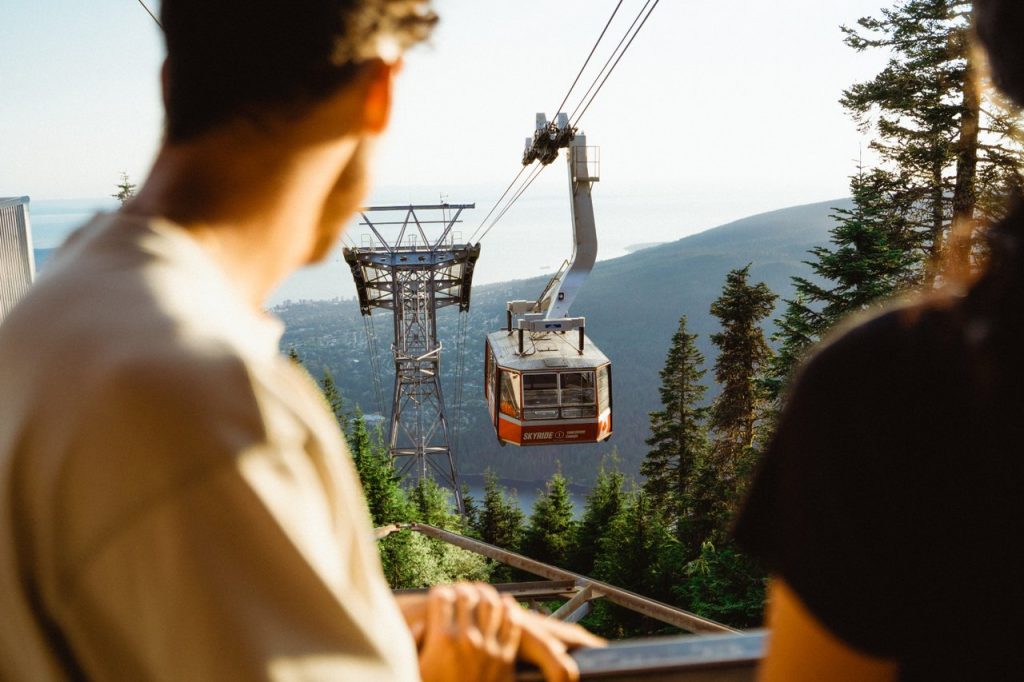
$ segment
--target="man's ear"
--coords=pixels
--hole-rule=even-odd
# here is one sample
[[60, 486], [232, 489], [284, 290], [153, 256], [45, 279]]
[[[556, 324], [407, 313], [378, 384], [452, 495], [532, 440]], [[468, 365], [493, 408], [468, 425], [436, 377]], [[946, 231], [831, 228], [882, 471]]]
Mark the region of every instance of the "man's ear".
[[365, 133], [378, 134], [384, 131], [389, 121], [392, 102], [392, 89], [394, 79], [401, 65], [400, 61], [391, 63], [376, 59], [366, 65], [365, 84], [363, 110], [363, 126]]

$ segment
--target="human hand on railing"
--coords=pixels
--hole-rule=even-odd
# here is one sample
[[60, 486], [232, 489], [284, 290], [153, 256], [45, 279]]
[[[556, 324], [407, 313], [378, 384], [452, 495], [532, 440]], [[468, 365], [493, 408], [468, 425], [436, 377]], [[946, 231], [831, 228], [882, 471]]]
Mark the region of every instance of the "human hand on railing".
[[455, 680], [479, 680], [507, 682], [514, 678], [514, 663], [516, 659], [526, 660], [538, 666], [548, 682], [575, 682], [579, 676], [578, 668], [567, 651], [582, 646], [603, 646], [606, 642], [581, 628], [525, 610], [511, 597], [499, 595], [490, 585], [479, 583], [459, 583], [454, 585], [433, 587], [427, 595], [401, 596], [398, 602], [417, 644], [421, 674], [425, 682], [445, 682]]

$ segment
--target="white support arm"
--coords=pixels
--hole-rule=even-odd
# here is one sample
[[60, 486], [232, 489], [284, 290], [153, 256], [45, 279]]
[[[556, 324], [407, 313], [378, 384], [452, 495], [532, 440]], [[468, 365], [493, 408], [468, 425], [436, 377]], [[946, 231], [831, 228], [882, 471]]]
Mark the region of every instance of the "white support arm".
[[567, 268], [557, 284], [550, 291], [550, 303], [545, 313], [545, 318], [550, 319], [568, 318], [570, 307], [577, 295], [579, 290], [591, 271], [596, 260], [597, 250], [597, 235], [591, 193], [592, 184], [599, 179], [593, 165], [596, 159], [589, 159], [585, 135], [577, 134], [569, 145], [567, 156], [569, 171], [570, 190], [572, 198], [571, 210], [574, 230], [574, 249]]

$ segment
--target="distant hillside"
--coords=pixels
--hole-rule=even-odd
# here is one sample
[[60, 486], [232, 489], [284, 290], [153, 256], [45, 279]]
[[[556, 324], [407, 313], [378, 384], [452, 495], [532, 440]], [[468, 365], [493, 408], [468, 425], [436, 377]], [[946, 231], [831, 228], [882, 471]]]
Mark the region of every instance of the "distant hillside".
[[[615, 432], [610, 444], [591, 446], [515, 448], [497, 446], [482, 400], [482, 350], [484, 334], [502, 327], [506, 300], [537, 297], [547, 276], [484, 286], [475, 290], [469, 315], [464, 393], [458, 454], [460, 471], [476, 474], [493, 467], [503, 479], [544, 480], [561, 464], [563, 472], [577, 483], [590, 484], [603, 455], [616, 448], [624, 468], [635, 475], [646, 451], [649, 412], [658, 408], [658, 373], [681, 314], [688, 315], [690, 331], [699, 334], [698, 346], [705, 355], [709, 396], [717, 392], [709, 373], [715, 357], [708, 336], [718, 330], [708, 308], [719, 294], [727, 271], [752, 263], [751, 281], [763, 281], [783, 298], [791, 293], [790, 276], [809, 272], [804, 261], [810, 248], [827, 242], [833, 208], [850, 206], [846, 199], [784, 209], [753, 216], [670, 243], [650, 247], [620, 258], [598, 262], [572, 312], [587, 316], [587, 333], [613, 361]], [[314, 376], [328, 368], [339, 382], [345, 395], [368, 412], [377, 411], [362, 326], [354, 301], [335, 301], [288, 303], [275, 310], [288, 325], [282, 347], [295, 347]], [[438, 319], [443, 346], [450, 419], [459, 419], [452, 403], [456, 313], [447, 309]], [[391, 331], [391, 319], [373, 315], [385, 366]], [[391, 375], [382, 378], [386, 404], [390, 401]]]

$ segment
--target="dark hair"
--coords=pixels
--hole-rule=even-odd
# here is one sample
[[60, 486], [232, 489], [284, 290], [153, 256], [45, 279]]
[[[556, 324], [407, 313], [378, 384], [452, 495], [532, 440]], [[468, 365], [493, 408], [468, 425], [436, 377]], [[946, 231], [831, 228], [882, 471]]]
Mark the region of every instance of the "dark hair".
[[[1020, 308], [1024, 296], [1024, 203], [1019, 186], [1012, 186], [1008, 214], [988, 232], [989, 261], [981, 277], [971, 290], [970, 301], [980, 324], [975, 324], [973, 329], [988, 329], [989, 333], [980, 345], [989, 354], [990, 366], [1003, 368], [1002, 377], [1018, 377], [1009, 367], [1021, 367], [1019, 340], [1024, 334], [1024, 311]], [[1024, 2], [1020, 0], [975, 0], [975, 32], [987, 52], [993, 80], [997, 87], [1018, 104], [1024, 106], [1024, 45], [1020, 42], [1024, 31]]]
[[287, 114], [329, 95], [356, 75], [360, 63], [375, 56], [376, 47], [382, 39], [391, 39], [402, 49], [426, 38], [437, 19], [423, 0], [188, 0], [163, 0], [160, 15], [167, 47], [166, 98], [166, 140], [179, 143], [237, 117], [258, 121], [268, 114]]
[[988, 54], [995, 84], [1018, 104], [1024, 106], [1024, 44], [1021, 39], [1024, 34], [1024, 3], [1020, 0], [975, 0], [976, 24], [976, 32]]

